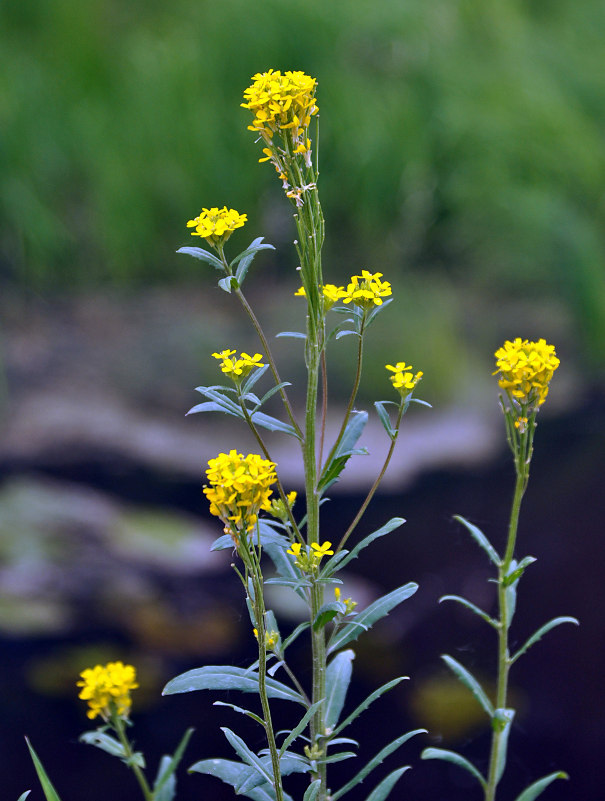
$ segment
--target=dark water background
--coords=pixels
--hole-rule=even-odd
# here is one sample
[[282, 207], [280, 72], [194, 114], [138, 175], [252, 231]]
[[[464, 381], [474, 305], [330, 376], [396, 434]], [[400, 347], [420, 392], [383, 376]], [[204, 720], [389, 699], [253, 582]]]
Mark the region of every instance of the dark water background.
[[[413, 770], [403, 776], [391, 797], [430, 801], [470, 801], [481, 796], [464, 772], [439, 762], [420, 762], [420, 750], [430, 744], [457, 749], [483, 769], [488, 753], [488, 733], [468, 698], [454, 703], [464, 722], [440, 720], [435, 699], [452, 687], [439, 655], [448, 652], [482, 678], [492, 674], [495, 639], [484, 624], [455, 604], [437, 604], [440, 595], [464, 594], [479, 605], [489, 608], [491, 593], [487, 560], [452, 516], [460, 513], [484, 529], [497, 547], [502, 547], [514, 477], [506, 452], [483, 469], [432, 472], [404, 492], [377, 497], [357, 534], [359, 538], [395, 515], [405, 516], [407, 525], [375, 543], [353, 566], [360, 587], [383, 593], [411, 580], [419, 582], [419, 591], [357, 643], [353, 682], [347, 701], [350, 709], [379, 684], [401, 674], [411, 677], [378, 702], [355, 723], [349, 735], [359, 739], [362, 755], [371, 756], [401, 732], [424, 725], [432, 733], [413, 739], [348, 797], [364, 800], [381, 777], [403, 764], [413, 764]], [[512, 691], [518, 711], [510, 742], [508, 770], [501, 785], [501, 799], [513, 798], [530, 782], [559, 768], [570, 773], [571, 782], [554, 782], [543, 796], [554, 801], [589, 801], [603, 797], [598, 770], [605, 735], [603, 589], [605, 498], [605, 434], [602, 402], [597, 398], [582, 411], [540, 424], [530, 484], [522, 510], [518, 554], [538, 557], [522, 579], [513, 634], [519, 644], [550, 617], [572, 614], [581, 620], [581, 628], [565, 625], [551, 632], [513, 668]], [[118, 761], [76, 741], [86, 724], [82, 702], [75, 701], [75, 693], [42, 694], [31, 687], [36, 668], [83, 644], [110, 643], [116, 659], [132, 647], [122, 629], [99, 628], [93, 609], [82, 609], [78, 629], [65, 636], [3, 638], [0, 689], [0, 779], [6, 799], [16, 799], [23, 790], [33, 788], [32, 800], [41, 798], [22, 736], [31, 737], [63, 800], [122, 801], [138, 797], [134, 779]], [[253, 744], [260, 743], [259, 732], [230, 710], [213, 707], [209, 693], [159, 698], [159, 688], [173, 675], [204, 663], [245, 665], [254, 655], [245, 610], [233, 575], [221, 575], [178, 580], [180, 597], [209, 608], [225, 598], [233, 610], [229, 625], [241, 632], [230, 647], [215, 646], [212, 655], [202, 661], [191, 653], [148, 647], [139, 671], [154, 673], [154, 690], [142, 695], [133, 736], [154, 770], [160, 755], [174, 748], [186, 726], [197, 729], [182, 766], [210, 756], [232, 757], [218, 726], [230, 726]], [[159, 504], [199, 515], [206, 512], [199, 484], [170, 481], [123, 463], [118, 476], [110, 459], [53, 467], [54, 476], [110, 491], [130, 502]], [[178, 798], [187, 801], [233, 798], [232, 790], [216, 780], [180, 772]], [[322, 511], [325, 533], [353, 517], [360, 497], [336, 493]], [[332, 768], [334, 789], [347, 780], [351, 769], [346, 762]], [[288, 704], [275, 703], [277, 718], [294, 713]], [[164, 590], [178, 592], [176, 579], [164, 576]], [[4, 479], [24, 465], [4, 465]], [[44, 464], [37, 464], [37, 475], [45, 474]], [[241, 697], [222, 698], [240, 704]]]

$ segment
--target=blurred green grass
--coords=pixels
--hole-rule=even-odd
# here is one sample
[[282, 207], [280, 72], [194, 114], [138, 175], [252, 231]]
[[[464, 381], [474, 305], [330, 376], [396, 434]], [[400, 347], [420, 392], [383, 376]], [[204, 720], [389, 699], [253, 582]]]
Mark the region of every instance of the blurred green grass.
[[593, 365], [605, 358], [605, 239], [604, 226], [605, 8], [601, 2], [461, 0], [401, 1], [309, 0], [301, 5], [283, 0], [206, 2], [145, 0], [5, 0], [0, 6], [0, 237], [0, 276], [5, 286], [17, 291], [68, 292], [81, 289], [190, 281], [200, 273], [191, 261], [172, 254], [189, 239], [184, 223], [204, 206], [227, 204], [249, 214], [248, 237], [263, 234], [280, 249], [266, 269], [272, 281], [291, 280], [293, 226], [272, 169], [257, 163], [259, 153], [239, 102], [252, 74], [272, 67], [302, 69], [319, 77], [321, 190], [329, 231], [325, 262], [325, 278], [337, 281], [368, 266], [410, 287], [420, 308], [441, 299], [436, 315], [443, 322], [432, 351], [449, 343], [458, 311], [456, 297], [476, 296], [487, 312], [513, 300], [560, 305], [571, 315], [573, 334]]

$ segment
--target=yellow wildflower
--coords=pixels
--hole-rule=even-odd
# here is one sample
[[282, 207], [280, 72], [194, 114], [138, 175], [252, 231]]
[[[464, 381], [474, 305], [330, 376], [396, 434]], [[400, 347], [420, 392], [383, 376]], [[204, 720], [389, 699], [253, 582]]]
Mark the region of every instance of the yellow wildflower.
[[253, 357], [243, 351], [238, 358], [232, 358], [236, 351], [226, 349], [220, 352], [216, 352], [211, 355], [215, 358], [221, 360], [220, 369], [224, 373], [238, 385], [254, 368], [266, 366], [261, 361], [263, 356], [257, 352]]
[[[287, 522], [289, 518], [286, 506], [281, 498], [272, 499], [268, 512], [273, 516], [285, 523]], [[286, 496], [286, 498], [289, 509], [292, 509], [297, 497], [297, 491], [291, 491]]]
[[293, 138], [298, 146], [308, 146], [306, 136], [301, 137], [308, 127], [311, 117], [319, 112], [315, 97], [317, 81], [301, 71], [287, 71], [282, 74], [279, 70], [270, 69], [268, 72], [255, 74], [252, 79], [254, 83], [244, 91], [244, 101], [241, 106], [248, 109], [254, 114], [254, 120], [248, 129], [262, 133], [266, 139], [271, 140], [275, 132], [294, 129]]
[[311, 543], [311, 559], [318, 565], [323, 557], [329, 555], [333, 555], [334, 551], [330, 549], [332, 544], [329, 540], [320, 545], [317, 543]]
[[413, 372], [413, 367], [403, 362], [398, 362], [394, 365], [386, 365], [386, 369], [394, 373], [390, 378], [394, 388], [403, 396], [405, 396], [414, 389], [423, 376], [423, 371], [418, 371], [415, 375]]
[[492, 374], [499, 374], [498, 384], [505, 391], [510, 399], [515, 401], [523, 407], [532, 410], [537, 410], [547, 397], [550, 381], [560, 362], [556, 355], [554, 345], [548, 345], [544, 339], [533, 342], [517, 338], [513, 341], [507, 341], [495, 352], [497, 370]]
[[135, 668], [131, 665], [124, 665], [121, 661], [108, 663], [105, 667], [100, 665], [84, 670], [80, 674], [82, 680], [77, 682], [77, 686], [82, 688], [79, 694], [79, 698], [88, 702], [89, 709], [87, 713], [88, 718], [93, 719], [99, 715], [107, 722], [114, 711], [121, 717], [128, 717], [131, 705], [130, 691], [138, 687]]
[[366, 270], [362, 270], [362, 275], [353, 275], [342, 298], [345, 304], [352, 303], [366, 310], [370, 309], [375, 305], [381, 305], [383, 302], [382, 298], [390, 296], [392, 292], [390, 283], [385, 281], [380, 280], [383, 274], [379, 272], [373, 274]]
[[[325, 284], [321, 286], [322, 293], [324, 297], [324, 307], [325, 311], [329, 311], [337, 302], [345, 297], [347, 293], [343, 287], [339, 287], [333, 284]], [[304, 287], [300, 287], [295, 293], [295, 297], [306, 297], [306, 292]]]
[[223, 245], [237, 228], [243, 227], [247, 219], [247, 215], [239, 213], [233, 209], [213, 207], [209, 209], [203, 208], [201, 213], [195, 218], [187, 222], [187, 227], [196, 228], [190, 235], [203, 237], [213, 247]]
[[335, 554], [331, 547], [331, 542], [327, 541], [321, 545], [317, 543], [311, 543], [310, 549], [306, 547], [303, 549], [301, 543], [295, 542], [287, 552], [295, 556], [295, 565], [304, 572], [315, 572], [318, 568], [322, 558], [325, 556]]
[[210, 503], [210, 513], [222, 519], [229, 533], [251, 531], [255, 527], [259, 510], [270, 510], [269, 498], [272, 493], [271, 487], [278, 480], [275, 471], [276, 464], [255, 454], [250, 454], [245, 457], [233, 449], [227, 454], [222, 453], [208, 462], [209, 468], [205, 471], [210, 485], [204, 485], [203, 491]]

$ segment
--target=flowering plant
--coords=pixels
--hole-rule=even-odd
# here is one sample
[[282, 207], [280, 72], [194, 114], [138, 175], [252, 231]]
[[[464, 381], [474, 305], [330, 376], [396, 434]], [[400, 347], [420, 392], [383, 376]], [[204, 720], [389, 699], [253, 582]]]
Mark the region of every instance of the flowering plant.
[[[382, 467], [350, 522], [328, 540], [322, 537], [320, 507], [352, 458], [368, 452], [358, 444], [369, 415], [355, 408], [363, 367], [363, 345], [372, 322], [392, 303], [392, 288], [381, 272], [364, 269], [344, 286], [324, 283], [321, 255], [325, 229], [317, 185], [318, 174], [310, 126], [317, 119], [316, 80], [302, 72], [271, 71], [255, 75], [241, 105], [254, 115], [249, 127], [263, 144], [261, 161], [273, 164], [294, 211], [301, 286], [295, 294], [306, 301], [306, 331], [281, 333], [303, 343], [307, 373], [304, 418], [298, 419], [261, 324], [242, 290], [250, 267], [259, 252], [273, 247], [259, 237], [229, 262], [224, 248], [233, 233], [244, 226], [248, 217], [233, 209], [206, 208], [186, 225], [212, 249], [185, 246], [179, 250], [219, 270], [219, 287], [233, 297], [248, 317], [262, 353], [228, 348], [212, 354], [228, 384], [197, 387], [204, 400], [188, 413], [220, 413], [239, 419], [253, 434], [259, 451], [245, 456], [234, 447], [209, 459], [203, 492], [224, 530], [212, 547], [236, 552], [233, 568], [242, 585], [258, 653], [249, 667], [202, 666], [174, 678], [164, 688], [165, 695], [202, 691], [238, 691], [259, 697], [257, 709], [216, 701], [258, 724], [263, 744], [259, 751], [228, 727], [222, 729], [235, 757], [197, 760], [189, 770], [216, 777], [253, 801], [292, 801], [286, 785], [294, 773], [305, 777], [301, 801], [338, 801], [370, 775], [378, 765], [425, 729], [403, 732], [336, 788], [329, 769], [333, 763], [356, 758], [358, 743], [347, 735], [350, 723], [406, 677], [395, 677], [376, 689], [353, 710], [346, 707], [354, 653], [350, 646], [368, 629], [415, 593], [418, 585], [409, 581], [360, 610], [354, 598], [342, 598], [340, 572], [370, 545], [406, 523], [401, 517], [392, 518], [348, 549], [348, 543], [377, 490], [392, 457], [404, 416], [412, 403], [430, 405], [414, 396], [423, 374], [404, 361], [387, 364], [384, 380], [395, 398], [373, 403], [385, 433], [385, 454]], [[444, 596], [463, 605], [498, 632], [497, 698], [495, 704], [468, 670], [449, 655], [443, 660], [480, 703], [491, 723], [492, 743], [487, 776], [459, 753], [437, 748], [424, 749], [423, 758], [449, 761], [465, 769], [478, 781], [486, 801], [493, 801], [506, 764], [507, 744], [514, 714], [508, 699], [508, 676], [511, 665], [551, 628], [575, 618], [558, 617], [545, 624], [511, 656], [508, 636], [515, 609], [517, 585], [534, 558], [514, 559], [520, 504], [528, 481], [537, 416], [559, 363], [551, 344], [517, 339], [496, 351], [502, 408], [517, 475], [506, 548], [502, 557], [476, 525], [458, 517], [495, 566], [498, 614], [495, 618], [461, 596]], [[105, 724], [82, 739], [123, 760], [133, 771], [146, 801], [172, 801], [176, 792], [174, 773], [192, 732], [188, 731], [172, 757], [164, 757], [153, 786], [145, 779], [143, 754], [133, 750], [126, 734], [131, 704], [129, 692], [137, 687], [134, 668], [117, 662], [83, 671], [79, 685], [91, 719], [100, 716]], [[336, 435], [330, 443], [326, 432], [328, 350], [346, 334], [356, 338], [356, 361], [349, 398]], [[283, 485], [266, 433], [290, 437], [299, 452], [304, 474], [304, 507], [300, 512], [296, 494]], [[265, 591], [268, 584], [286, 587], [305, 603], [306, 619], [288, 634], [280, 629], [279, 609], [269, 608]], [[293, 669], [288, 650], [301, 637], [307, 638], [311, 679]], [[409, 766], [397, 767], [374, 786], [366, 801], [384, 801]], [[275, 730], [275, 700], [288, 701], [294, 711], [285, 732]], [[533, 801], [561, 772], [540, 779], [521, 792], [515, 801]], [[32, 754], [48, 801], [59, 800], [32, 748]], [[281, 398], [281, 413], [276, 416], [263, 410], [269, 399]], [[261, 395], [257, 389], [267, 377], [272, 383]]]

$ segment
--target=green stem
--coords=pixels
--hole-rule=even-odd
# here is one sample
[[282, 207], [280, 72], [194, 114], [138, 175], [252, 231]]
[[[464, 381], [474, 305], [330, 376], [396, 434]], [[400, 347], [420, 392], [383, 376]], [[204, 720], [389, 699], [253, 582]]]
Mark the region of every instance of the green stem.
[[[117, 734], [126, 755], [128, 759], [132, 759], [134, 752], [126, 734], [123, 720], [114, 710], [111, 717], [111, 724]], [[135, 762], [130, 762], [128, 765], [133, 772], [141, 789], [145, 801], [154, 801], [154, 793], [150, 788], [142, 770]]]

